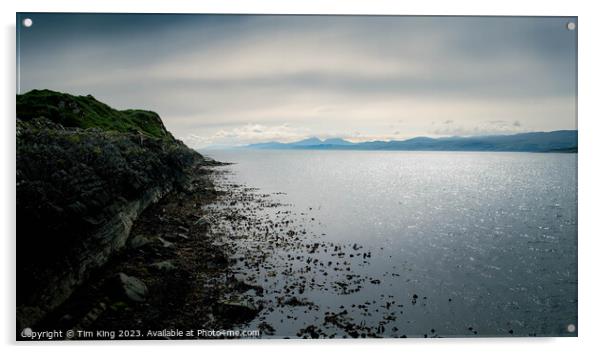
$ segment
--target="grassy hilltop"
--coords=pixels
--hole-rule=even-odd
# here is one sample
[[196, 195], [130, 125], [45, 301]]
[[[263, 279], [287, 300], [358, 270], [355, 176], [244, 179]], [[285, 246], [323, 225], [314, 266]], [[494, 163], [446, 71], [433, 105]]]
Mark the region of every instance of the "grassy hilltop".
[[29, 121], [35, 118], [43, 117], [53, 122], [69, 128], [97, 128], [125, 133], [133, 133], [140, 132], [151, 137], [173, 139], [172, 135], [166, 129], [157, 113], [151, 111], [131, 109], [125, 110], [116, 110], [97, 100], [92, 95], [78, 96], [47, 90], [33, 90], [23, 95], [17, 95], [16, 108], [17, 117], [24, 121]]

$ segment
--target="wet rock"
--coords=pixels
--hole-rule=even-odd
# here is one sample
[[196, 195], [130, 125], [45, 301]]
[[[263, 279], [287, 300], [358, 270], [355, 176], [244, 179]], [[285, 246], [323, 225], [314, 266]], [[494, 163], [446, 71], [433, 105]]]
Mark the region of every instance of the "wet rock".
[[163, 237], [158, 237], [157, 240], [161, 242], [162, 246], [162, 247], [167, 248], [173, 248], [174, 246], [173, 242], [168, 241], [162, 238]]
[[258, 326], [258, 328], [261, 332], [260, 331], [261, 335], [272, 335], [275, 333], [275, 329], [269, 324], [265, 322], [261, 322]]
[[89, 311], [80, 322], [76, 327], [81, 328], [86, 328], [88, 327], [98, 319], [106, 309], [106, 304], [102, 302], [100, 302], [100, 303]]
[[67, 206], [67, 210], [74, 214], [76, 216], [83, 216], [87, 214], [87, 206], [79, 201], [77, 201]]
[[244, 299], [242, 300], [223, 300], [218, 302], [214, 307], [214, 311], [220, 315], [225, 317], [235, 322], [245, 322], [250, 320], [254, 318], [259, 312], [261, 308], [256, 306], [249, 301]]
[[24, 328], [33, 326], [39, 319], [43, 317], [44, 313], [40, 309], [36, 307], [21, 307], [17, 309], [17, 328]]
[[183, 232], [186, 233], [188, 233], [190, 230], [189, 229], [185, 227], [180, 225], [179, 227], [178, 225], [178, 229]]
[[209, 226], [209, 222], [205, 218], [201, 217], [197, 219], [194, 224], [195, 225], [202, 228], [207, 228]]
[[206, 264], [207, 268], [212, 269], [217, 269], [225, 267], [228, 265], [228, 260], [224, 255], [220, 253], [215, 253], [217, 254], [213, 254], [210, 258], [206, 260]]
[[324, 334], [319, 328], [314, 325], [310, 325], [305, 328], [299, 330], [297, 334], [298, 337], [302, 337], [307, 338], [307, 335], [308, 336], [313, 339], [321, 338], [319, 337]]
[[170, 242], [172, 241], [176, 241], [179, 239], [184, 239], [186, 240], [190, 238], [185, 234], [181, 233], [177, 232], [179, 233], [169, 233], [162, 236], [170, 240]]
[[168, 260], [166, 261], [162, 261], [151, 264], [151, 267], [156, 270], [163, 271], [171, 271], [176, 269], [176, 266], [172, 263], [173, 262]]
[[144, 302], [148, 293], [148, 289], [146, 285], [139, 279], [135, 277], [126, 275], [125, 273], [118, 273], [115, 278], [113, 282], [114, 289], [116, 294], [124, 297], [132, 301], [139, 302]]
[[306, 299], [298, 299], [298, 298], [294, 296], [292, 297], [287, 299], [281, 298], [278, 299], [279, 304], [287, 306], [291, 306], [295, 307], [300, 306], [314, 306], [314, 303]]
[[235, 274], [230, 278], [229, 282], [231, 283], [233, 288], [241, 292], [245, 292], [250, 290], [254, 291], [256, 296], [263, 296], [264, 288], [259, 285], [248, 282], [243, 276], [239, 274]]
[[140, 248], [152, 242], [147, 238], [143, 236], [139, 235], [139, 236], [129, 239], [128, 244], [129, 247], [135, 249]]

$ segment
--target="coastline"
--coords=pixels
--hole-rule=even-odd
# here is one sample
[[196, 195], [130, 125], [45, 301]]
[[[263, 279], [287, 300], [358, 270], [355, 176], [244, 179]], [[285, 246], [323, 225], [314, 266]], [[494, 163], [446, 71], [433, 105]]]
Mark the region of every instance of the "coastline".
[[[261, 293], [261, 288], [247, 284], [230, 276], [230, 260], [224, 249], [215, 244], [209, 231], [211, 221], [214, 216], [206, 209], [207, 205], [216, 201], [222, 194], [214, 189], [213, 178], [217, 173], [212, 167], [226, 164], [206, 160], [189, 168], [190, 181], [188, 189], [172, 192], [145, 210], [134, 223], [125, 249], [116, 255], [75, 292], [71, 298], [58, 308], [44, 321], [39, 324], [41, 328], [55, 328], [90, 330], [122, 330], [134, 327], [144, 332], [166, 329], [205, 329], [214, 328], [229, 329], [255, 317], [261, 308], [259, 304], [255, 305], [224, 300], [253, 288]], [[143, 297], [138, 302], [120, 292], [115, 280], [115, 274], [123, 274], [141, 281], [147, 287]], [[134, 334], [130, 339], [145, 339]]]
[[202, 208], [220, 197], [214, 188], [211, 167], [226, 165], [200, 155], [172, 136], [155, 112], [136, 110], [118, 111], [89, 96], [77, 96], [46, 90], [34, 90], [17, 98], [17, 211], [18, 239], [17, 270], [19, 281], [17, 292], [17, 340], [30, 340], [29, 331], [130, 329], [134, 326], [155, 330], [177, 326], [225, 328], [253, 317], [260, 309], [242, 302], [224, 301], [226, 293], [239, 293], [249, 289], [243, 282], [228, 278], [229, 259], [221, 248], [213, 244], [209, 231], [211, 220]]

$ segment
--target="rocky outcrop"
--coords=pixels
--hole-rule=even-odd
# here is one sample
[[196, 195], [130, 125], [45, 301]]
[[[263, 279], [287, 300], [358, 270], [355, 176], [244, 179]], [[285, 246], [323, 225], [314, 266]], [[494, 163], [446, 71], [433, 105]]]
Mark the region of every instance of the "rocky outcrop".
[[[44, 97], [18, 97], [17, 125], [17, 320], [20, 327], [33, 326], [49, 312], [64, 302], [88, 276], [126, 246], [132, 225], [143, 210], [175, 189], [186, 190], [189, 179], [188, 170], [192, 165], [209, 163], [202, 157], [166, 132], [153, 136], [139, 130], [111, 129], [111, 121], [103, 120], [104, 127], [87, 126], [85, 106], [73, 106], [85, 98], [44, 91], [53, 101], [40, 102]], [[86, 123], [86, 127], [61, 125], [59, 120], [66, 119], [73, 124], [74, 118], [60, 112], [66, 109]], [[37, 102], [32, 108], [22, 102]], [[28, 113], [20, 120], [19, 111]], [[121, 111], [133, 116], [134, 111]], [[116, 123], [123, 124], [116, 115]], [[100, 116], [102, 111], [92, 112]], [[33, 111], [39, 117], [31, 117]]]

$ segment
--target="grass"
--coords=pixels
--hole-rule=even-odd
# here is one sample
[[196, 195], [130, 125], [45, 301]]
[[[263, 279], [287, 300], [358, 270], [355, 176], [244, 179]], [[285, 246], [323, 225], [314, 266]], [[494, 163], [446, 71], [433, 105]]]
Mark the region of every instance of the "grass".
[[155, 138], [173, 139], [173, 137], [166, 129], [157, 113], [150, 111], [129, 109], [120, 111], [98, 101], [92, 95], [78, 96], [47, 90], [33, 90], [27, 93], [17, 96], [17, 117], [25, 121], [40, 117], [44, 117], [65, 127], [92, 128], [98, 128], [109, 131], [114, 131], [126, 133], [134, 133], [139, 132]]

